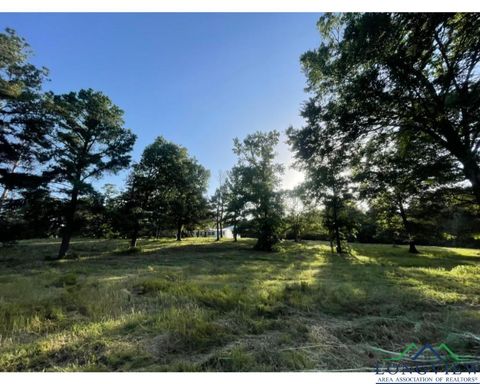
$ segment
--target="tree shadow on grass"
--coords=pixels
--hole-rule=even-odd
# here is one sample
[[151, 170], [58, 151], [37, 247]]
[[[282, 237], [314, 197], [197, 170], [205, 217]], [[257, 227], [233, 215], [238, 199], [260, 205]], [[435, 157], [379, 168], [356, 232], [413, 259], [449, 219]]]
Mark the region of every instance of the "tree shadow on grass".
[[[101, 332], [97, 338], [138, 338], [170, 337], [171, 348], [163, 351], [162, 360], [169, 364], [185, 355], [200, 356], [211, 353], [216, 366], [202, 365], [202, 369], [222, 369], [215, 355], [231, 357], [228, 343], [234, 342], [244, 346], [256, 361], [263, 361], [261, 370], [285, 369], [290, 366], [282, 360], [283, 349], [298, 351], [296, 357], [305, 354], [314, 367], [347, 368], [373, 367], [375, 359], [386, 357], [372, 353], [371, 346], [398, 352], [405, 343], [442, 342], [454, 328], [449, 317], [449, 305], [440, 302], [430, 294], [444, 286], [454, 292], [463, 289], [461, 280], [441, 274], [441, 267], [447, 272], [456, 266], [475, 264], [475, 257], [456, 258], [455, 253], [439, 256], [405, 255], [380, 247], [376, 254], [365, 256], [363, 251], [348, 257], [329, 254], [327, 244], [307, 243], [301, 244], [283, 243], [277, 253], [265, 253], [252, 250], [253, 240], [238, 243], [214, 242], [193, 243], [147, 242], [141, 253], [119, 255], [106, 252], [96, 256], [43, 265], [62, 273], [84, 273], [87, 277], [87, 288], [78, 295], [94, 295], [101, 305], [101, 292], [94, 287], [109, 284], [112, 292], [129, 290], [123, 297], [125, 308], [120, 311], [125, 316], [133, 307], [145, 314], [144, 320], [124, 323]], [[44, 367], [73, 364], [88, 365], [88, 361], [78, 352], [75, 342], [52, 350], [55, 355], [44, 355]], [[144, 360], [135, 362], [130, 351], [92, 363], [107, 369], [135, 369], [136, 364], [151, 364], [150, 357], [140, 354]], [[244, 341], [253, 335], [264, 335], [275, 334], [268, 347], [277, 357], [267, 359], [262, 351], [266, 346]], [[162, 312], [171, 309], [172, 314], [170, 326], [150, 325]], [[187, 318], [191, 307], [202, 315], [191, 323], [177, 320]], [[150, 284], [151, 290], [138, 294], [132, 288], [145, 283]], [[425, 269], [433, 266], [441, 275], [430, 276]], [[96, 340], [87, 339], [80, 341], [93, 349]], [[464, 305], [464, 301], [453, 298], [451, 304]], [[312, 342], [321, 344], [318, 350], [310, 349]], [[176, 320], [177, 309], [185, 313]], [[97, 356], [106, 355], [100, 347]], [[188, 341], [198, 337], [196, 344]], [[94, 321], [87, 316], [85, 322]]]
[[[316, 283], [312, 285], [311, 289], [318, 292], [319, 310], [330, 316], [332, 324], [328, 326], [338, 338], [340, 343], [344, 343], [357, 350], [358, 356], [364, 356], [363, 364], [373, 366], [374, 360], [382, 358], [382, 353], [372, 352], [372, 347], [392, 351], [398, 351], [409, 342], [439, 344], [446, 341], [453, 333], [459, 332], [451, 313], [468, 310], [468, 297], [475, 297], [479, 291], [466, 286], [461, 277], [453, 275], [450, 270], [458, 266], [475, 266], [477, 261], [477, 257], [458, 257], [454, 252], [448, 253], [438, 257], [434, 255], [420, 260], [418, 255], [386, 255], [370, 257], [346, 257], [332, 254], [327, 257], [328, 262], [317, 275]], [[470, 345], [460, 345], [458, 353], [473, 354], [476, 350]], [[413, 263], [409, 258], [416, 258]]]

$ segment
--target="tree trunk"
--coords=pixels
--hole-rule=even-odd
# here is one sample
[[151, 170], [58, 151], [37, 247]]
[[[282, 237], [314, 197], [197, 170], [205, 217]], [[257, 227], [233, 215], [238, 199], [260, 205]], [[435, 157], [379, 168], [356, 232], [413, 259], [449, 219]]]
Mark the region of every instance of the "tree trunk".
[[409, 253], [418, 253], [420, 252], [416, 249], [415, 242], [412, 240], [410, 240], [409, 243]]
[[466, 177], [472, 185], [472, 189], [475, 197], [476, 203], [480, 205], [480, 168], [478, 164], [477, 164], [473, 155], [466, 155], [461, 161], [463, 167], [463, 171]]
[[220, 238], [223, 238], [223, 201], [220, 210], [219, 222], [220, 230]]
[[137, 237], [135, 236], [133, 237], [132, 238], [130, 242], [130, 248], [136, 248], [137, 242]]
[[177, 232], [176, 239], [177, 241], [181, 241], [182, 228], [182, 224], [180, 223], [178, 223], [177, 228]]
[[72, 189], [71, 199], [68, 207], [66, 213], [66, 224], [63, 232], [62, 239], [58, 255], [58, 259], [64, 258], [68, 250], [73, 231], [74, 217], [76, 210], [77, 203], [78, 199], [78, 194], [79, 192], [77, 186]]
[[219, 241], [220, 240], [219, 223], [219, 211], [217, 206], [216, 224], [216, 241]]
[[341, 255], [342, 251], [340, 235], [339, 227], [338, 223], [337, 204], [336, 198], [334, 198], [333, 210], [334, 216], [334, 228], [336, 244], [336, 252]]
[[138, 231], [138, 226], [136, 223], [132, 234], [132, 235], [130, 243], [130, 247], [133, 248], [135, 248], [137, 244], [138, 235], [139, 229]]
[[236, 223], [234, 223], [233, 228], [234, 243], [235, 242], [237, 242], [237, 228]]
[[410, 224], [407, 218], [406, 213], [404, 209], [401, 199], [398, 203], [403, 225], [408, 237], [409, 245], [409, 253], [413, 253], [416, 254], [420, 252], [416, 249], [414, 238], [411, 232]]
[[336, 248], [336, 252], [339, 254], [343, 253], [342, 252], [341, 242], [339, 230], [338, 224], [336, 222], [335, 226], [335, 230]]

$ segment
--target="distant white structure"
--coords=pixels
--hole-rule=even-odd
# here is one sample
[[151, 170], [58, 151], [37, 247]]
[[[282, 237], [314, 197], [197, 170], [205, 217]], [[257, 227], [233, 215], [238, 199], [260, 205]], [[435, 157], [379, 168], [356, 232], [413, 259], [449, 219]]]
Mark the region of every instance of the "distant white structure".
[[[193, 231], [193, 235], [196, 237], [215, 237], [217, 236], [217, 232], [216, 228], [210, 228], [203, 230], [199, 230]], [[225, 238], [229, 238], [233, 239], [234, 238], [233, 231], [233, 226], [228, 226], [230, 227], [224, 227], [221, 232], [222, 232], [222, 237]], [[241, 238], [239, 234], [237, 234], [237, 238]]]

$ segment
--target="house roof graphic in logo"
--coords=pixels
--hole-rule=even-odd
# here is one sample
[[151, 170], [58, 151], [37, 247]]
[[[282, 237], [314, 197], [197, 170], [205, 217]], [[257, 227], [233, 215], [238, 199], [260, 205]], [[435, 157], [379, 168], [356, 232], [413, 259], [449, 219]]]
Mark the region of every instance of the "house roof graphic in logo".
[[427, 343], [423, 345], [419, 348], [415, 343], [409, 343], [398, 356], [386, 359], [388, 361], [399, 361], [406, 360], [411, 361], [434, 362], [444, 362], [448, 361], [459, 362], [465, 361], [467, 356], [461, 356], [455, 353], [444, 343], [440, 344], [438, 347], [434, 348], [431, 344]]

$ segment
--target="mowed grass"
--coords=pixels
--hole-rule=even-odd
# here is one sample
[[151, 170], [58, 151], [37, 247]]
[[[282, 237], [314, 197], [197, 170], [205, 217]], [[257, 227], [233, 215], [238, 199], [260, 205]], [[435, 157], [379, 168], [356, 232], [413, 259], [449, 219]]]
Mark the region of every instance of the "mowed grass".
[[133, 253], [127, 251], [127, 241], [76, 239], [72, 245], [73, 260], [45, 261], [45, 257], [57, 253], [58, 240], [40, 240], [23, 241], [13, 247], [0, 249], [0, 371], [292, 371], [303, 370], [372, 369], [378, 360], [389, 356], [388, 351], [399, 352], [409, 342], [434, 344], [445, 342], [458, 354], [480, 355], [480, 250], [429, 247], [420, 247], [421, 255], [409, 255], [406, 248], [387, 245], [353, 245], [350, 256], [331, 255], [328, 244], [319, 242], [283, 242], [274, 254], [252, 251], [253, 240], [215, 242], [210, 239], [188, 239], [179, 243], [169, 239], [140, 241], [141, 250]]

